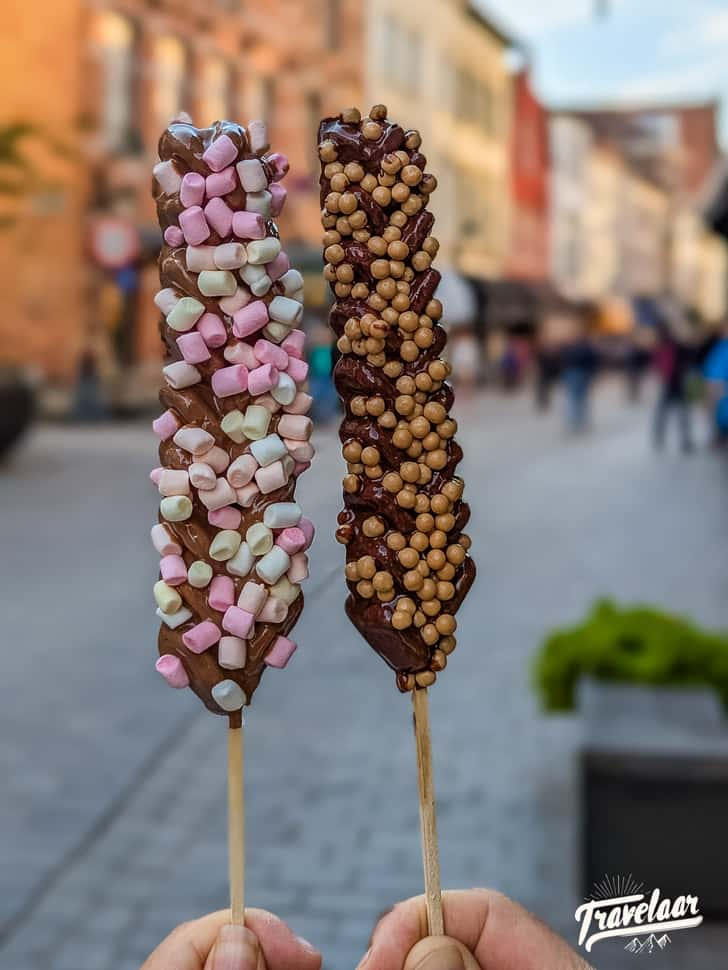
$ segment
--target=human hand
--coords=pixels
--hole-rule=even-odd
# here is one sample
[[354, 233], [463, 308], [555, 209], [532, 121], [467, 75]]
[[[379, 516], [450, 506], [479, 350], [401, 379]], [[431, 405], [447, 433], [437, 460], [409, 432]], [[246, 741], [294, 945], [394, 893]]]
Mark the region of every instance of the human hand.
[[161, 943], [140, 970], [321, 970], [321, 956], [308, 942], [298, 937], [277, 917], [263, 910], [245, 909], [245, 927], [230, 924], [230, 910], [217, 912], [179, 926]]
[[518, 904], [493, 890], [473, 889], [443, 893], [444, 924], [447, 936], [428, 937], [425, 900], [422, 895], [397, 904], [376, 926], [371, 939], [371, 948], [357, 970], [492, 970], [590, 970], [589, 966], [556, 934]]

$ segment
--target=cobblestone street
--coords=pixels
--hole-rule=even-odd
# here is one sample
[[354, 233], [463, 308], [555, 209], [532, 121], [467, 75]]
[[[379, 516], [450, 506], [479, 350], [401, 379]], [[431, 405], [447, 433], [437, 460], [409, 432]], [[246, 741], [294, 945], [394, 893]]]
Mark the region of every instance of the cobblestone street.
[[[0, 474], [5, 643], [0, 691], [0, 965], [6, 970], [134, 970], [174, 924], [227, 904], [225, 720], [207, 714], [191, 692], [171, 692], [153, 670], [157, 625], [150, 595], [157, 564], [146, 534], [155, 517], [155, 494], [146, 477], [154, 462], [154, 440], [146, 425], [89, 429], [39, 428]], [[578, 826], [575, 754], [580, 740], [579, 716], [543, 718], [529, 684], [529, 661], [546, 628], [578, 618], [597, 594], [650, 602], [692, 615], [707, 626], [728, 627], [726, 463], [703, 448], [691, 457], [649, 450], [647, 405], [626, 406], [619, 389], [608, 385], [599, 392], [593, 430], [580, 438], [564, 437], [558, 411], [536, 416], [527, 397], [460, 397], [458, 413], [478, 581], [459, 615], [459, 646], [430, 696], [444, 886], [491, 885], [515, 897], [576, 942]], [[301, 481], [301, 505], [318, 526], [304, 613], [295, 633], [301, 648], [286, 671], [267, 671], [247, 721], [248, 904], [272, 909], [325, 952], [327, 969], [350, 970], [361, 957], [377, 915], [394, 901], [422, 890], [416, 776], [409, 700], [397, 693], [393, 676], [348, 626], [343, 610], [342, 552], [332, 537], [340, 501], [340, 463], [336, 435], [330, 429], [318, 435], [318, 463]], [[717, 970], [728, 931], [706, 927], [674, 936], [671, 948], [654, 960], [660, 970]], [[597, 948], [592, 956], [600, 970], [626, 968], [621, 949]]]

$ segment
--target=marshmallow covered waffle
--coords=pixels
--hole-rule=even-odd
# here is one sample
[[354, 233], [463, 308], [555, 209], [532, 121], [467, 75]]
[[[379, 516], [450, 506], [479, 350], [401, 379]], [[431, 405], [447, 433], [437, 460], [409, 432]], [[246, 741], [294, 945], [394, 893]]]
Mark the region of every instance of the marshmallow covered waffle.
[[304, 390], [307, 374], [301, 329], [303, 280], [282, 250], [274, 220], [287, 196], [280, 182], [289, 167], [284, 155], [269, 152], [265, 124], [255, 121], [246, 128], [224, 121], [202, 130], [180, 120], [170, 125], [159, 141], [160, 162], [154, 168], [153, 191], [164, 241], [159, 260], [161, 289], [154, 299], [163, 316], [160, 327], [167, 354], [160, 400], [166, 411], [152, 424], [160, 440], [160, 465], [151, 475], [160, 492], [159, 524], [152, 529], [152, 540], [160, 556], [160, 579], [153, 588], [161, 623], [157, 669], [172, 687], [191, 687], [213, 713], [230, 715], [249, 703], [266, 666], [284, 667], [297, 646], [288, 636], [304, 605], [300, 584], [308, 574], [306, 550], [313, 538], [313, 528], [294, 499], [296, 480], [312, 459], [310, 399]]
[[438, 248], [427, 200], [436, 187], [436, 178], [427, 172], [419, 134], [387, 120], [385, 106], [377, 105], [364, 120], [355, 108], [320, 123], [319, 146], [325, 276], [336, 298], [329, 317], [341, 356], [335, 367], [335, 383], [346, 410], [339, 432], [347, 468], [337, 537], [346, 547], [347, 613], [363, 637], [396, 673], [401, 691], [431, 685], [457, 643], [455, 614], [475, 577], [475, 566], [468, 553], [470, 541], [464, 532], [470, 508], [462, 501], [463, 483], [454, 473], [463, 453], [455, 440], [456, 423], [450, 416], [454, 393], [446, 381], [450, 367], [440, 356], [447, 338], [440, 322], [443, 308], [435, 295], [440, 275], [431, 265]]

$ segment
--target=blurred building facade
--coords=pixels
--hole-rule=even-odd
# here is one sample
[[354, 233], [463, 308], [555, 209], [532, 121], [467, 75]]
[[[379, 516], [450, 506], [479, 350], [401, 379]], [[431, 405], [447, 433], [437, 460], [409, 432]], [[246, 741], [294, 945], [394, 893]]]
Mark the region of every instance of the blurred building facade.
[[513, 79], [513, 117], [511, 141], [510, 177], [512, 206], [510, 242], [506, 271], [508, 275], [518, 279], [545, 281], [550, 277], [550, 257], [549, 253], [550, 235], [549, 185], [550, 159], [548, 113], [534, 92], [529, 70], [525, 68], [516, 73]]

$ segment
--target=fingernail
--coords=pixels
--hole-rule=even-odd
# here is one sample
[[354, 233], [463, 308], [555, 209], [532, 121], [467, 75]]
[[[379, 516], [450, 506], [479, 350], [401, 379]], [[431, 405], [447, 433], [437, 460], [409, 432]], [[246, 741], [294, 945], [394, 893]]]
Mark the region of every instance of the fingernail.
[[419, 962], [415, 966], [412, 970], [465, 970], [465, 963], [460, 951], [455, 945], [447, 945], [429, 953]]
[[236, 925], [225, 925], [219, 931], [214, 950], [212, 970], [256, 970], [258, 953], [258, 942], [256, 937], [247, 927]]
[[308, 952], [314, 954], [318, 954], [319, 952], [317, 948], [307, 940], [304, 937], [298, 936], [296, 940], [300, 946]]
[[364, 956], [358, 965], [356, 970], [361, 970], [365, 965], [369, 959], [372, 952], [372, 947], [369, 947]]

